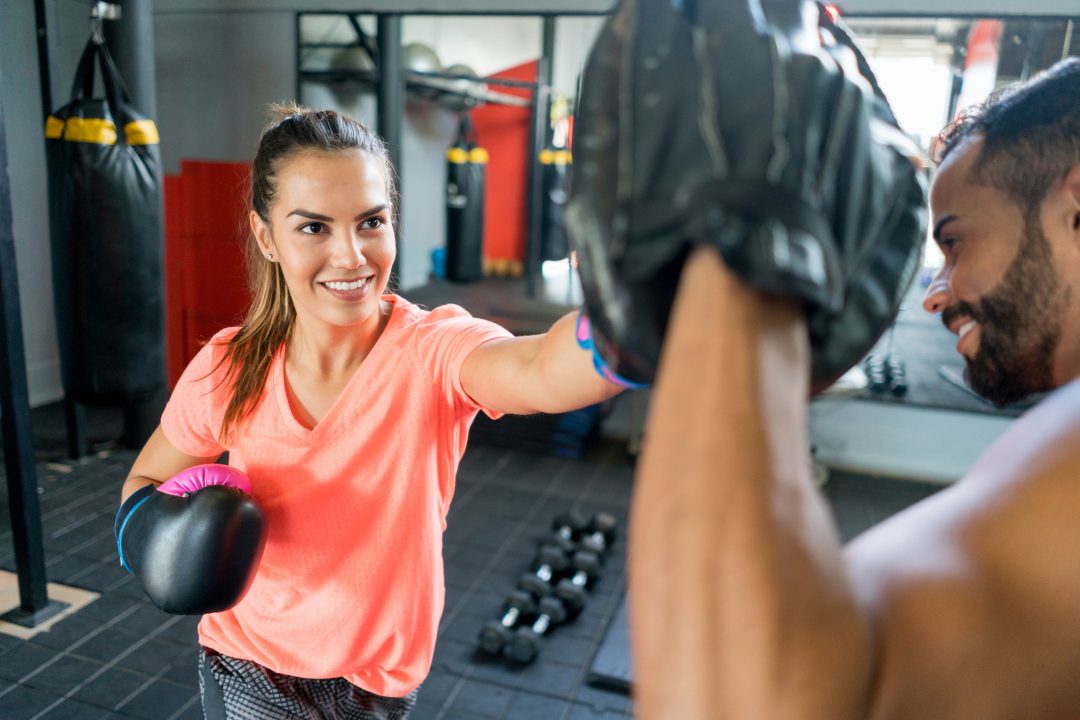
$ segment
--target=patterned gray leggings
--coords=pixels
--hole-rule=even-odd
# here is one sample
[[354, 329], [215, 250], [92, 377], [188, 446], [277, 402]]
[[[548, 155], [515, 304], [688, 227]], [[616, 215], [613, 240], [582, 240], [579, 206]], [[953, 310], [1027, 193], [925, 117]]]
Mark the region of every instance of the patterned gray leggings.
[[205, 720], [406, 720], [416, 701], [418, 689], [403, 698], [383, 697], [366, 691], [341, 678], [331, 679], [305, 679], [276, 673], [254, 662], [234, 658], [203, 648], [199, 656], [199, 682]]

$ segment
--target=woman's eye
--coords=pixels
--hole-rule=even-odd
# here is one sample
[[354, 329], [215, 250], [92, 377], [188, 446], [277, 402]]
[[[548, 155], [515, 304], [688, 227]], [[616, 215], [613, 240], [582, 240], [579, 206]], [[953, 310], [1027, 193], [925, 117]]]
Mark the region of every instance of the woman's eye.
[[373, 216], [364, 220], [361, 225], [365, 229], [377, 229], [385, 225], [385, 219], [379, 216]]
[[957, 242], [957, 239], [953, 237], [943, 237], [939, 242], [940, 249], [944, 252], [948, 252], [954, 250]]
[[320, 222], [313, 222], [302, 225], [299, 229], [302, 233], [309, 234], [317, 234], [323, 231], [324, 225]]

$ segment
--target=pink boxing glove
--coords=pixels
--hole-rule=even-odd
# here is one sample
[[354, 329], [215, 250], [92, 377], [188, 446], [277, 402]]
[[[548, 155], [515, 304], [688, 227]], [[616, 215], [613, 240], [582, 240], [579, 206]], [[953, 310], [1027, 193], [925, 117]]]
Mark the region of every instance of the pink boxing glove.
[[157, 491], [176, 496], [187, 496], [209, 486], [219, 486], [237, 489], [246, 495], [251, 495], [251, 486], [250, 479], [243, 473], [229, 466], [220, 464], [204, 464], [191, 467], [175, 475], [157, 487]]
[[250, 496], [251, 483], [243, 473], [226, 465], [208, 464], [188, 468], [158, 486], [148, 485], [131, 494], [122, 504], [114, 525], [121, 565], [137, 577], [151, 600], [164, 611], [179, 614], [200, 614], [220, 611], [231, 607], [241, 599], [254, 578], [266, 537], [266, 524], [262, 511]]

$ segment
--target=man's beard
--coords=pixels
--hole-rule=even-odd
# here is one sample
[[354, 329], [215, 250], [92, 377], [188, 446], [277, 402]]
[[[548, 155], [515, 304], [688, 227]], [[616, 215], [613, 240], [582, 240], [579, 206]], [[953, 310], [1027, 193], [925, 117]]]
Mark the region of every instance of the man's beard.
[[996, 288], [974, 303], [960, 302], [942, 312], [942, 321], [948, 326], [959, 316], [967, 315], [980, 325], [979, 349], [973, 358], [967, 359], [965, 378], [973, 391], [999, 407], [1018, 401], [1032, 394], [1053, 388], [1052, 358], [1061, 336], [1063, 312], [1071, 297], [1062, 290], [1060, 279], [1054, 269], [1050, 247], [1037, 219], [1030, 218], [1026, 221], [1024, 235], [1017, 256]]

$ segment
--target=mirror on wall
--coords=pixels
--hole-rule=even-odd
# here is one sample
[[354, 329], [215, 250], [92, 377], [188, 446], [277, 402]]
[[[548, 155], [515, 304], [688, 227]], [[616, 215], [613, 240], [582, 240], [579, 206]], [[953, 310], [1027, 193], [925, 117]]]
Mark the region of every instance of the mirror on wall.
[[[931, 143], [944, 126], [964, 108], [981, 102], [997, 89], [1030, 76], [1068, 56], [1080, 56], [1080, 18], [904, 17], [876, 17], [845, 16], [843, 20], [853, 32], [857, 43], [867, 57], [902, 126], [928, 155]], [[943, 259], [935, 244], [927, 242], [924, 264], [929, 269], [939, 268]]]

